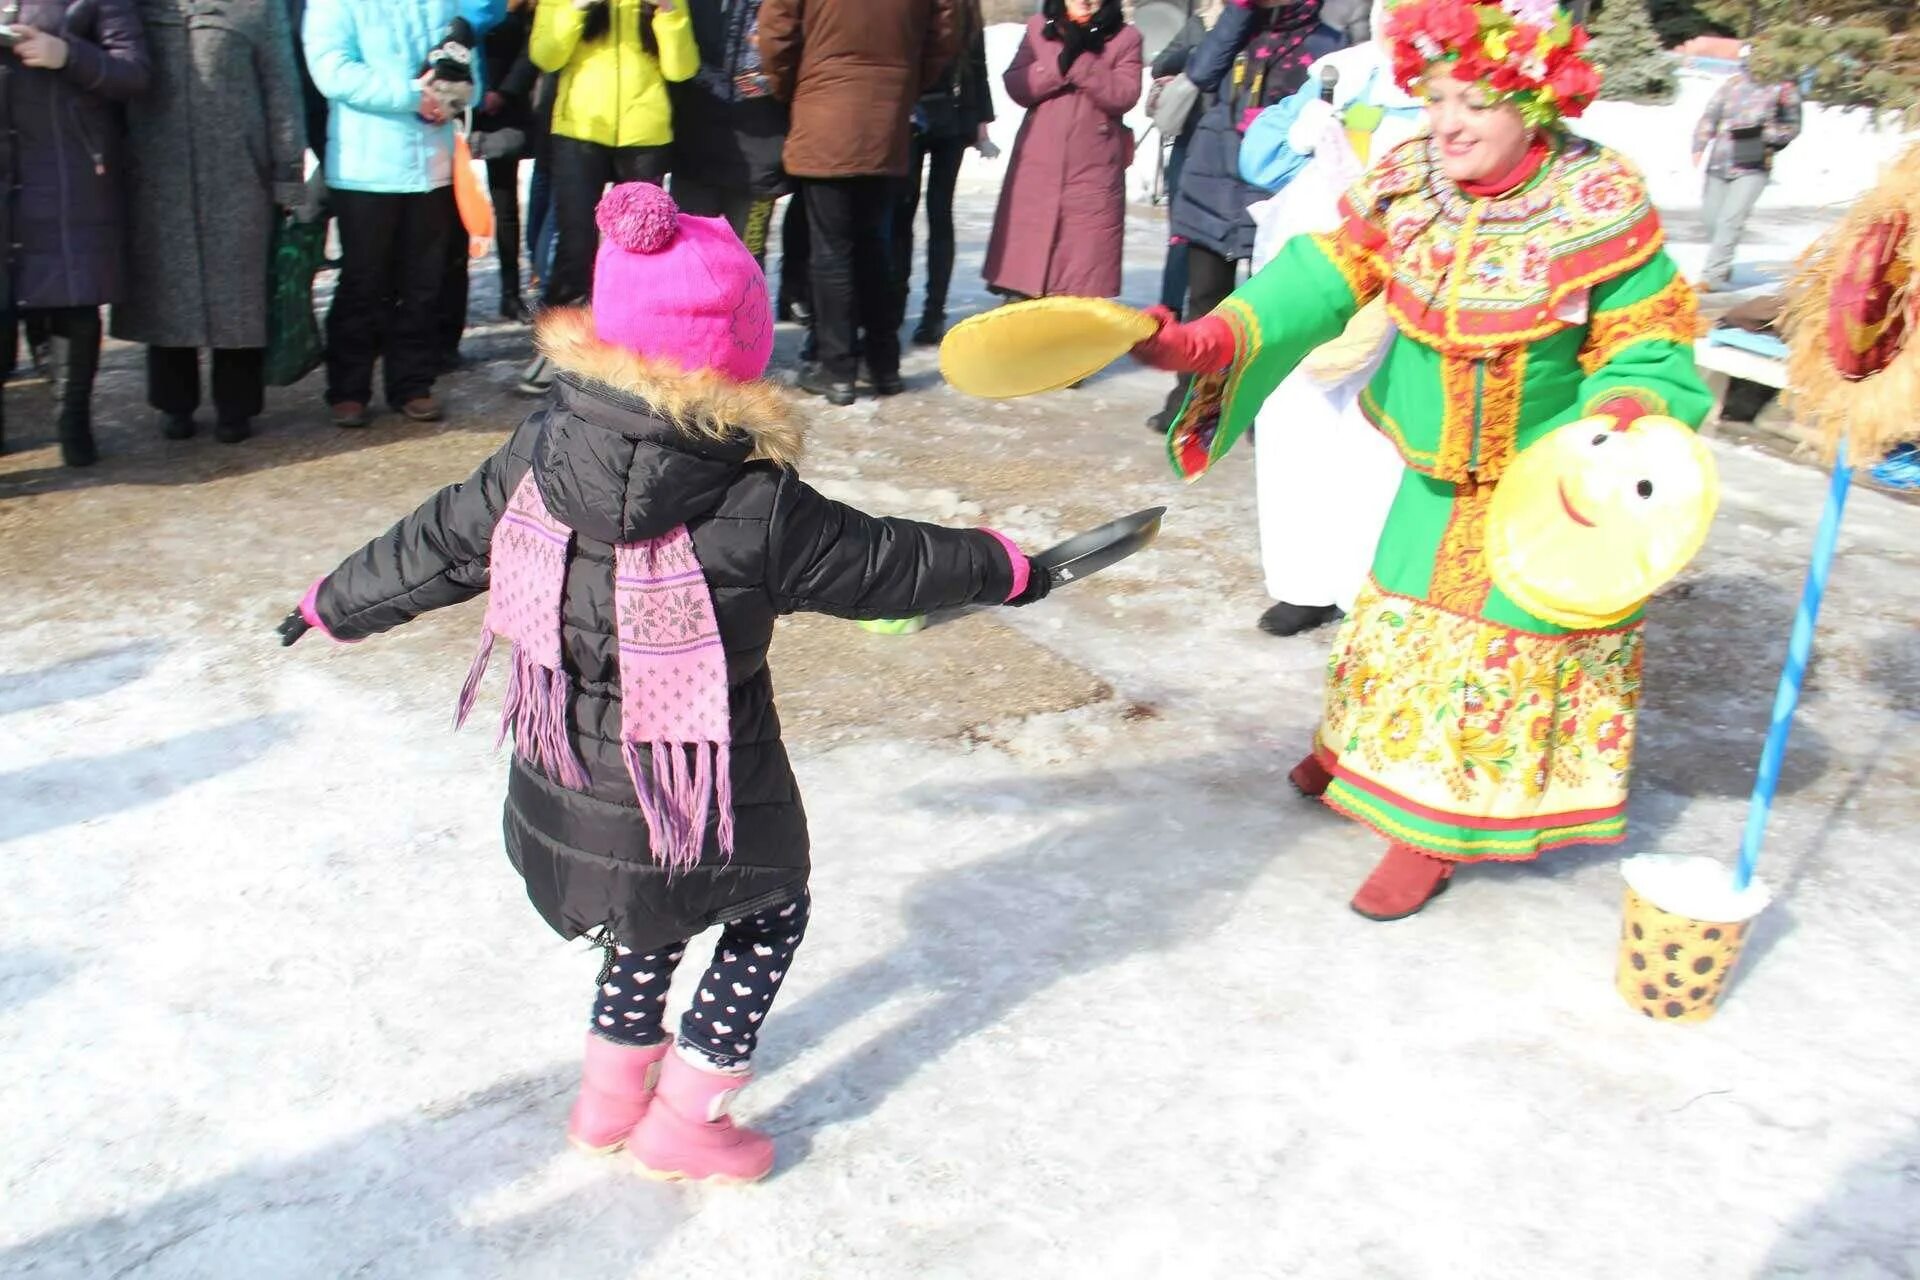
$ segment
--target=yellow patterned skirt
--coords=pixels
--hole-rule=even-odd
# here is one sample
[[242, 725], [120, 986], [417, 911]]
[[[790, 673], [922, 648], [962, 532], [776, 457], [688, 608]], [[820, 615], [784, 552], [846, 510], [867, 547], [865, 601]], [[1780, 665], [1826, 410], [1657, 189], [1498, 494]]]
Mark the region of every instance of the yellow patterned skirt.
[[1490, 583], [1482, 551], [1484, 523], [1493, 485], [1454, 485], [1409, 471], [1385, 528], [1372, 576], [1332, 649], [1325, 713], [1315, 747], [1334, 778], [1326, 803], [1391, 839], [1449, 860], [1526, 860], [1562, 844], [1616, 842], [1622, 837], [1642, 666], [1642, 628], [1639, 616], [1605, 631], [1568, 631], [1523, 611]]

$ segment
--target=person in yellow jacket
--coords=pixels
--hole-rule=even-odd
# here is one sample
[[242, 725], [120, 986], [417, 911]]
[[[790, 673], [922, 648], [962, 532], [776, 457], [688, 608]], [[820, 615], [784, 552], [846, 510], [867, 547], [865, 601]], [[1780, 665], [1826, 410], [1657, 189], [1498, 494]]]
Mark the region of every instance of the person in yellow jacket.
[[[667, 83], [688, 81], [699, 69], [699, 57], [685, 0], [538, 0], [529, 43], [530, 58], [541, 70], [558, 74], [550, 141], [553, 214], [557, 235], [553, 264], [543, 290], [543, 304], [548, 307], [576, 304], [587, 297], [600, 240], [594, 211], [607, 184], [640, 181], [665, 184], [673, 133]], [[550, 375], [539, 360], [522, 387], [542, 391]]]

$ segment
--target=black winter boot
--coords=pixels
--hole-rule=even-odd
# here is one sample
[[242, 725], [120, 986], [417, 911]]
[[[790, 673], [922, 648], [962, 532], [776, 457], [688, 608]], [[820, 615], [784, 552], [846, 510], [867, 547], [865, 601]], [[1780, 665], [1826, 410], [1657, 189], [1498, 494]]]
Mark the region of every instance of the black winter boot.
[[97, 313], [91, 325], [79, 323], [57, 326], [52, 339], [51, 373], [58, 412], [58, 431], [64, 464], [76, 468], [93, 465], [99, 459], [91, 428], [91, 399], [99, 358], [100, 331]]
[[499, 317], [518, 324], [531, 318], [522, 297], [520, 274], [520, 222], [517, 193], [512, 187], [492, 191], [496, 223], [495, 236], [500, 285]]
[[63, 463], [70, 468], [85, 468], [97, 462], [98, 453], [91, 429], [90, 410], [83, 408], [78, 410], [62, 408], [59, 419], [59, 433]]
[[1281, 601], [1268, 609], [1259, 620], [1259, 629], [1268, 634], [1283, 637], [1304, 634], [1344, 617], [1343, 611], [1336, 606], [1304, 606]]
[[844, 407], [854, 403], [856, 394], [854, 382], [838, 380], [819, 363], [809, 363], [802, 368], [796, 384], [800, 391], [825, 398], [832, 405]]
[[1145, 420], [1149, 430], [1164, 436], [1172, 426], [1184, 405], [1192, 380], [1189, 375], [1181, 375], [1169, 394], [1161, 409]]
[[939, 346], [946, 332], [946, 318], [944, 313], [926, 312], [912, 335], [912, 343], [921, 346]]

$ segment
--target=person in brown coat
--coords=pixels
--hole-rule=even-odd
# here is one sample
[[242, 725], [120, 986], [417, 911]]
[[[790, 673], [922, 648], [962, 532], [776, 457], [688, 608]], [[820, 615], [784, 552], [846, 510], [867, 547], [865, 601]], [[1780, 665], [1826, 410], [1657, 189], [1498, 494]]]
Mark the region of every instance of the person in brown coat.
[[863, 349], [874, 390], [884, 396], [902, 390], [888, 242], [896, 184], [908, 171], [911, 113], [919, 95], [938, 81], [961, 50], [954, 0], [764, 0], [758, 21], [762, 70], [772, 83], [775, 96], [790, 103], [791, 122], [783, 154], [785, 170], [798, 180], [811, 235], [811, 271], [818, 364], [802, 370], [799, 386], [838, 405], [852, 404], [859, 354]]
[[1046, 0], [1042, 12], [1029, 20], [1024, 40], [1004, 78], [1010, 98], [1028, 110], [1016, 139], [985, 262], [984, 275], [991, 290], [1012, 298], [1058, 295], [1113, 297], [1120, 293], [1125, 213], [1125, 173], [1133, 155], [1133, 137], [1121, 120], [1142, 94], [1142, 39], [1137, 29], [1125, 24], [1119, 0]]

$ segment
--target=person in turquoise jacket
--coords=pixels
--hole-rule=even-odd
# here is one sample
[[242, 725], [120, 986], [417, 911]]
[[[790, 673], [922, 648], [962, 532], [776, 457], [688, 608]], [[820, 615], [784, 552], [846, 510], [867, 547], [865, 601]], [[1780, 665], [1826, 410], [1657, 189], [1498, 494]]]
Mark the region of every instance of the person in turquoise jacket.
[[309, 0], [303, 22], [303, 46], [314, 83], [330, 104], [324, 172], [342, 244], [342, 269], [327, 319], [328, 377], [326, 396], [335, 423], [343, 428], [368, 426], [374, 364], [383, 361], [386, 399], [410, 421], [431, 422], [443, 417], [432, 391], [439, 364], [435, 317], [452, 238], [460, 233], [452, 194], [454, 126], [441, 101], [424, 87], [423, 66], [428, 53], [444, 41], [455, 19], [466, 19], [478, 37], [505, 13], [505, 0]]

